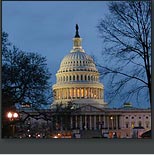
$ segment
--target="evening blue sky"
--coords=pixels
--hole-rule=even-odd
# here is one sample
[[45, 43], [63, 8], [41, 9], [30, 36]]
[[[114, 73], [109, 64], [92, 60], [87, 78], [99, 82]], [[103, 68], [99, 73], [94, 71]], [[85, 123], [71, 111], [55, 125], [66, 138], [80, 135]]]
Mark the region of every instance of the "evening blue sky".
[[2, 29], [9, 34], [9, 40], [14, 44], [20, 49], [31, 52], [37, 52], [42, 55], [47, 57], [49, 68], [53, 75], [52, 78], [53, 83], [55, 83], [55, 74], [59, 67], [61, 61], [64, 56], [69, 53], [72, 48], [73, 43], [72, 40], [75, 34], [75, 24], [79, 24], [79, 33], [83, 40], [83, 47], [87, 53], [91, 55], [96, 54], [100, 54], [102, 47], [101, 40], [100, 40], [96, 26], [98, 25], [99, 20], [103, 17], [107, 10], [106, 2], [51, 2], [21, 2], [3, 2], [2, 13]]
[[[95, 55], [99, 58], [100, 55], [103, 48], [103, 44], [100, 38], [98, 33], [97, 26], [101, 18], [104, 18], [108, 11], [107, 2], [103, 1], [84, 1], [71, 1], [73, 2], [65, 1], [67, 2], [59, 1], [35, 1], [27, 2], [21, 1], [11, 2], [3, 1], [2, 6], [2, 30], [9, 34], [9, 40], [20, 49], [29, 52], [35, 52], [39, 53], [43, 56], [47, 56], [48, 67], [52, 75], [52, 81], [53, 85], [56, 82], [55, 75], [60, 65], [62, 58], [69, 53], [72, 48], [73, 43], [72, 40], [75, 34], [75, 25], [78, 24], [79, 26], [79, 33], [83, 41], [82, 45], [87, 54], [91, 55]], [[106, 85], [105, 81], [100, 81], [104, 83], [104, 87]]]

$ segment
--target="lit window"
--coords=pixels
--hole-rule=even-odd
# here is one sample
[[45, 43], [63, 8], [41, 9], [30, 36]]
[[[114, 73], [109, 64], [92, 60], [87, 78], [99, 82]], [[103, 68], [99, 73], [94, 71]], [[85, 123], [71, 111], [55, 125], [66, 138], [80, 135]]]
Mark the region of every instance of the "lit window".
[[81, 97], [83, 97], [84, 96], [83, 91], [83, 87], [81, 90]]
[[80, 97], [80, 91], [81, 90], [77, 89], [77, 97]]
[[76, 89], [74, 89], [74, 97], [76, 97]]
[[86, 93], [88, 93], [86, 88], [85, 91], [85, 97], [86, 99], [88, 94]]
[[131, 125], [132, 128], [134, 128], [135, 122], [132, 122]]

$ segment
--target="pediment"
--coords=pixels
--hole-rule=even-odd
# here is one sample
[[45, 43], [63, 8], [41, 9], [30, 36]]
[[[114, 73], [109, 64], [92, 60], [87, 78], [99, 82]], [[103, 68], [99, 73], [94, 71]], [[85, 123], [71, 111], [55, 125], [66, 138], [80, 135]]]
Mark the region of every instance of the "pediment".
[[105, 110], [101, 108], [100, 108], [90, 105], [84, 105], [80, 107], [77, 111], [86, 112], [103, 112]]

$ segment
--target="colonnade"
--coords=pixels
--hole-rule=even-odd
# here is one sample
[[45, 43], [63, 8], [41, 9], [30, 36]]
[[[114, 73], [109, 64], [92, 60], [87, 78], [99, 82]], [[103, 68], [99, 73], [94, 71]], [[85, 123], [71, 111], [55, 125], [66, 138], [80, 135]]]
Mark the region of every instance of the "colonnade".
[[60, 74], [57, 78], [57, 82], [59, 83], [63, 82], [61, 83], [66, 82], [68, 82], [79, 81], [77, 82], [82, 81], [87, 81], [96, 82], [97, 81], [98, 83], [99, 79], [98, 76], [94, 75], [80, 74], [73, 74], [75, 75], [72, 74], [70, 75], [61, 75], [60, 77]]
[[103, 97], [103, 89], [97, 88], [84, 88], [86, 87], [82, 88], [82, 87], [80, 88], [65, 88], [57, 89], [53, 90], [55, 91], [55, 96], [54, 96], [56, 100], [65, 99], [76, 99], [87, 98], [98, 99], [102, 99]]
[[98, 130], [103, 129], [114, 130], [114, 129], [116, 130], [120, 128], [119, 120], [119, 116], [117, 115], [113, 116], [105, 115], [75, 115], [70, 117], [70, 124], [71, 122], [70, 126], [72, 129], [89, 130]]

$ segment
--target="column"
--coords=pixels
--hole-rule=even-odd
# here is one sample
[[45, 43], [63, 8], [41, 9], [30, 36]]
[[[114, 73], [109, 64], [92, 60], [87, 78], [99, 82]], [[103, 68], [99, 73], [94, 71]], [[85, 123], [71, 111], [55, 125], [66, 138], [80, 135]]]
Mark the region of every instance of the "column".
[[97, 99], [99, 99], [99, 89], [97, 89]]
[[73, 126], [72, 116], [70, 117], [71, 121], [70, 119], [71, 124], [71, 128], [72, 130]]
[[113, 119], [111, 119], [112, 126], [112, 130], [114, 130], [114, 121], [115, 119], [113, 115]]
[[94, 115], [94, 130], [96, 130], [96, 115]]
[[72, 88], [70, 88], [70, 97], [72, 100]]
[[102, 89], [101, 91], [101, 100], [102, 98]]
[[110, 120], [109, 116], [107, 116], [107, 119], [108, 129], [109, 131]]
[[85, 131], [87, 128], [87, 118], [85, 114]]
[[62, 99], [64, 99], [64, 92], [63, 94], [64, 89], [62, 89]]
[[58, 89], [55, 90], [56, 94], [56, 98], [55, 98], [57, 101], [58, 97]]
[[58, 99], [60, 99], [60, 90], [58, 88]]
[[91, 115], [89, 115], [89, 126], [90, 130], [92, 130], [91, 117]]
[[76, 123], [75, 121], [76, 126], [75, 126], [77, 129], [77, 122], [78, 124], [77, 120], [77, 116], [76, 114], [75, 119]]
[[104, 114], [103, 118], [104, 122], [104, 123], [103, 125], [105, 129], [106, 127], [106, 116]]
[[75, 81], [77, 81], [77, 75], [75, 75]]
[[82, 131], [82, 116], [80, 116], [80, 128]]
[[78, 93], [78, 88], [76, 88], [76, 98], [79, 96], [77, 95]]
[[76, 88], [74, 88], [73, 93], [75, 99], [76, 97]]
[[85, 88], [83, 88], [83, 98], [85, 98]]
[[91, 88], [89, 88], [89, 98], [91, 98]]
[[101, 125], [102, 123], [101, 119], [101, 115], [99, 115], [99, 129], [101, 129]]
[[87, 98], [89, 98], [89, 88], [86, 88], [87, 92]]
[[60, 92], [60, 100], [62, 96], [61, 95], [61, 89], [59, 90]]
[[65, 93], [65, 99], [67, 99], [67, 88], [63, 89], [65, 90], [64, 95]]
[[72, 88], [72, 98], [74, 98], [74, 88]]
[[116, 128], [118, 131], [118, 116], [116, 114]]

